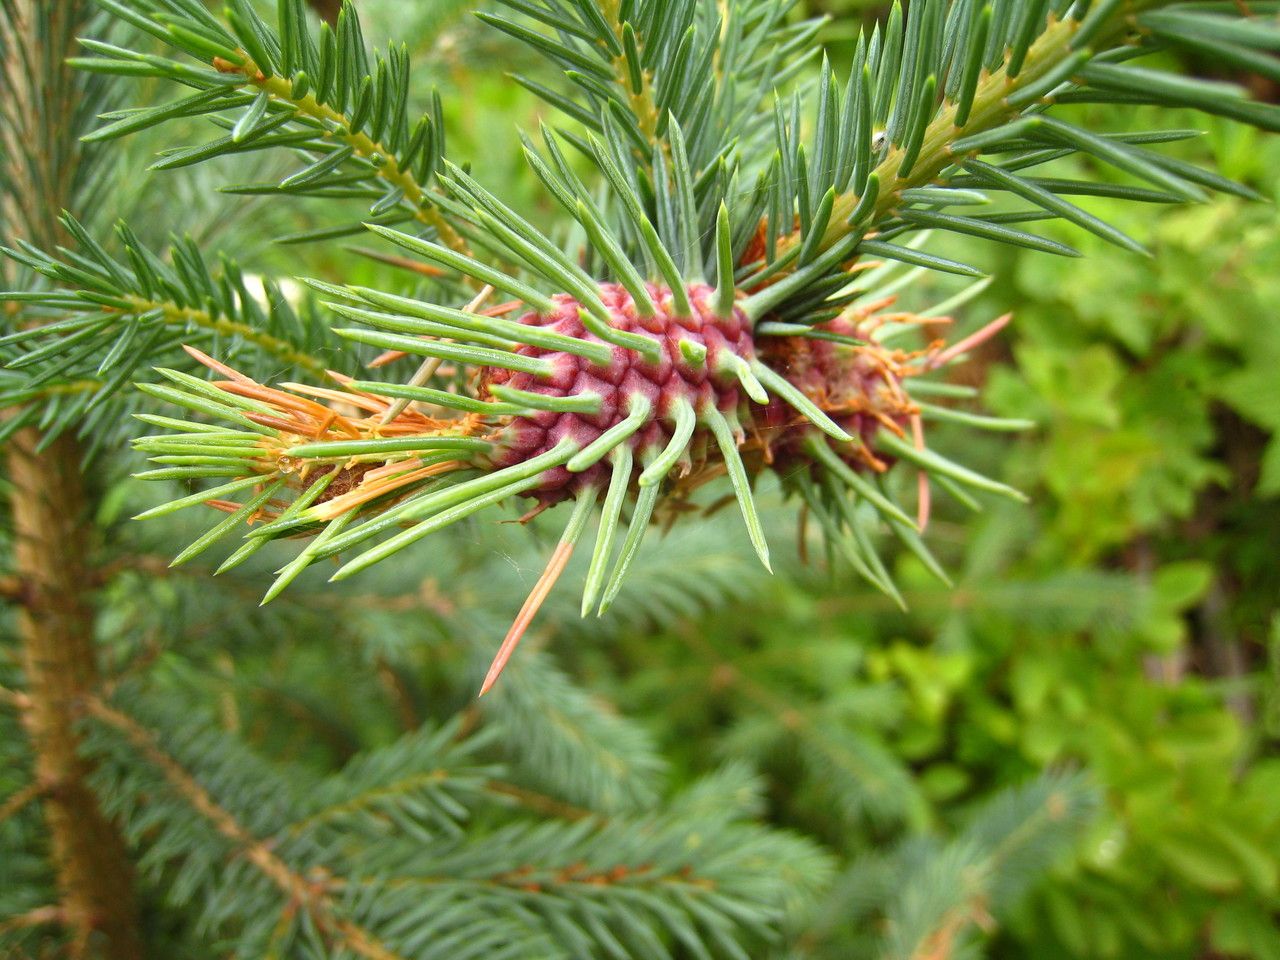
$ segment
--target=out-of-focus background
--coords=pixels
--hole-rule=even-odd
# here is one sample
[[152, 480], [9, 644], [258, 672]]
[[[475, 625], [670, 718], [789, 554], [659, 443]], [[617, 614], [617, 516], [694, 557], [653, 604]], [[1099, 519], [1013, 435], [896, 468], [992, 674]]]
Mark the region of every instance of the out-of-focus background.
[[[1036, 420], [1036, 429], [1018, 436], [937, 429], [935, 444], [1032, 495], [1029, 507], [990, 501], [974, 516], [942, 502], [929, 535], [956, 586], [937, 584], [909, 553], [892, 562], [909, 609], [906, 613], [812, 547], [801, 563], [792, 509], [766, 494], [776, 575], [764, 575], [732, 521], [707, 549], [721, 518], [689, 518], [649, 544], [623, 597], [603, 620], [576, 619], [574, 566], [525, 644], [550, 654], [525, 681], [514, 663], [509, 695], [540, 711], [555, 698], [531, 688], [569, 682], [610, 704], [639, 743], [629, 760], [666, 769], [664, 792], [726, 763], [754, 765], [765, 777], [763, 819], [811, 838], [832, 855], [832, 876], [796, 916], [780, 956], [875, 956], [886, 913], [909, 917], [931, 890], [974, 882], [955, 927], [976, 930], [985, 956], [1015, 958], [1280, 958], [1280, 402], [1280, 223], [1275, 206], [1226, 198], [1174, 208], [1082, 197], [1079, 202], [1150, 246], [1152, 259], [1120, 253], [1070, 226], [1045, 228], [1086, 253], [1079, 261], [969, 243], [963, 254], [997, 279], [965, 312], [969, 319], [1014, 311], [1015, 322], [959, 373], [993, 413]], [[550, 535], [482, 518], [366, 574], [353, 589], [327, 598], [323, 576], [303, 577], [289, 614], [258, 610], [261, 582], [207, 578], [208, 568], [163, 569], [183, 537], [124, 521], [150, 493], [118, 473], [106, 475], [99, 523], [134, 556], [137, 571], [115, 580], [102, 635], [117, 663], [161, 663], [163, 678], [275, 764], [321, 771], [457, 705], [452, 678], [478, 645], [494, 644], [539, 568]], [[520, 154], [516, 129], [533, 130], [548, 109], [496, 68], [541, 73], [544, 64], [471, 16], [471, 2], [358, 0], [368, 38], [410, 43], [418, 93], [437, 85], [445, 102], [451, 154], [534, 219], [553, 210]], [[401, 274], [339, 245], [277, 246], [271, 237], [326, 222], [326, 211], [304, 205], [229, 200], [211, 216], [204, 189], [160, 173], [149, 179], [132, 217], [194, 232], [265, 273], [318, 276], [378, 286]], [[1024, 875], [999, 836], [984, 844], [956, 831], [975, 811], [1045, 773], [1069, 777], [1093, 798], [1051, 867]], [[1211, 157], [1221, 172], [1274, 199], [1280, 191], [1280, 139], [1172, 113], [1151, 126], [1203, 128], [1203, 137], [1166, 148], [1189, 159]], [[835, 18], [823, 36], [837, 64], [879, 3], [812, 3]], [[1091, 108], [1090, 128], [1124, 130], [1133, 110]], [[924, 279], [901, 290], [904, 305], [925, 307], [942, 287]], [[194, 174], [215, 183], [255, 179], [226, 165]], [[129, 148], [138, 156], [174, 135], [165, 128]], [[945, 926], [921, 958], [950, 956]], [[551, 781], [554, 760], [525, 758]]]

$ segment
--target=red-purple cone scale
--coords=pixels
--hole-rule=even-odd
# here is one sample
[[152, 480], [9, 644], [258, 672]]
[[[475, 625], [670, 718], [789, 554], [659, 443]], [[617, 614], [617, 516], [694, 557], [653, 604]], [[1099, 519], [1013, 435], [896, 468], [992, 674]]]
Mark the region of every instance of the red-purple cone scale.
[[[643, 397], [652, 406], [647, 423], [625, 441], [637, 452], [664, 448], [672, 437], [675, 405], [687, 401], [699, 412], [711, 407], [731, 415], [743, 400], [739, 379], [725, 363], [727, 353], [750, 362], [756, 355], [749, 321], [740, 309], [721, 317], [712, 308], [714, 289], [702, 283], [686, 289], [693, 312], [688, 316], [676, 313], [670, 289], [649, 284], [648, 293], [657, 308], [652, 316], [641, 315], [630, 293], [620, 284], [601, 284], [599, 291], [615, 330], [646, 335], [659, 344], [659, 359], [654, 363], [628, 347], [610, 345], [612, 359], [608, 365], [598, 365], [585, 358], [529, 345], [519, 345], [515, 353], [552, 360], [555, 372], [550, 378], [486, 367], [481, 376], [482, 397], [495, 384], [552, 397], [571, 397], [592, 394], [601, 397], [601, 409], [595, 414], [543, 411], [514, 417], [504, 429], [499, 450], [492, 457], [497, 468], [528, 460], [552, 449], [566, 437], [584, 448], [626, 417], [636, 397]], [[601, 485], [607, 479], [608, 465], [600, 462], [576, 474], [564, 466], [547, 471], [536, 494], [547, 504], [563, 500], [586, 485]], [[524, 325], [544, 327], [589, 342], [604, 343], [586, 328], [581, 317], [582, 306], [568, 294], [553, 297], [559, 308], [554, 314], [527, 313], [518, 320]], [[700, 363], [689, 358], [705, 354]]]
[[[885, 349], [875, 341], [869, 326], [860, 325], [856, 320], [839, 317], [814, 329], [865, 343], [861, 346], [801, 336], [769, 338], [763, 359], [833, 419], [856, 442], [835, 447], [837, 455], [859, 471], [878, 470], [893, 462], [893, 457], [876, 448], [876, 439], [882, 427], [904, 435], [916, 410], [903, 385], [909, 377], [920, 371], [916, 365], [923, 354]], [[815, 428], [775, 396], [765, 408], [753, 410], [756, 424], [768, 437], [774, 467], [784, 467], [780, 461], [800, 459], [807, 462], [811, 459], [803, 450], [804, 436]]]

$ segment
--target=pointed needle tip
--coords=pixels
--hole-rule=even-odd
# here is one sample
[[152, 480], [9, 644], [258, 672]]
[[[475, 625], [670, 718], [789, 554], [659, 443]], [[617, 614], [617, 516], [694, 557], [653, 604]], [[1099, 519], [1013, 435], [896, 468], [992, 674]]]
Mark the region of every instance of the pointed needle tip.
[[487, 672], [478, 694], [477, 699], [488, 693], [498, 680], [524, 631], [521, 629], [517, 632], [514, 625], [512, 631], [504, 641], [502, 646], [492, 662]]
[[536, 583], [506, 635], [490, 666], [477, 697], [484, 696], [498, 679], [539, 609], [567, 564], [573, 552], [573, 542], [562, 540], [553, 552], [546, 567]]

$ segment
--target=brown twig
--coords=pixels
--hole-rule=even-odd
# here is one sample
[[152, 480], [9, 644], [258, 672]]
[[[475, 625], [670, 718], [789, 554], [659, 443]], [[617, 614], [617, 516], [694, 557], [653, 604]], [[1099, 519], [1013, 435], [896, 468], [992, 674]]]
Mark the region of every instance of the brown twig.
[[44, 792], [42, 786], [36, 781], [34, 781], [13, 794], [0, 805], [0, 823], [2, 823], [22, 810]]
[[214, 799], [196, 779], [162, 749], [151, 732], [123, 712], [95, 698], [87, 701], [87, 711], [92, 716], [121, 733], [146, 760], [158, 769], [172, 788], [201, 816], [210, 822], [216, 831], [238, 847], [238, 853], [285, 893], [290, 907], [306, 910], [318, 930], [341, 944], [342, 948], [370, 960], [404, 960], [383, 944], [369, 931], [340, 915], [328, 889], [329, 884], [310, 880], [301, 876], [275, 854], [267, 843], [254, 836]]
[[49, 905], [30, 910], [22, 914], [0, 921], [0, 933], [16, 930], [41, 926], [66, 925], [67, 919], [62, 908], [56, 905]]
[[486, 791], [510, 800], [538, 814], [574, 821], [589, 819], [602, 819], [601, 815], [591, 810], [573, 805], [549, 796], [528, 789], [515, 784], [497, 780], [488, 780], [485, 785]]

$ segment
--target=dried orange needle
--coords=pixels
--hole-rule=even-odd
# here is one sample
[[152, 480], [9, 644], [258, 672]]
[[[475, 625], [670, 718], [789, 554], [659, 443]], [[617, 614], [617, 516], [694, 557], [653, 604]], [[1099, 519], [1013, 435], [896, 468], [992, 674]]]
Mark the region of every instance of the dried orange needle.
[[490, 666], [478, 695], [482, 696], [489, 691], [504, 669], [520, 640], [571, 558], [575, 543], [561, 541], [553, 552], [548, 564], [523, 605]]
[[515, 619], [489, 668], [478, 696], [482, 696], [490, 690], [504, 669], [520, 640], [568, 563], [587, 520], [597, 501], [598, 490], [589, 487], [579, 493], [572, 514], [549, 561]]
[[947, 348], [932, 358], [929, 364], [930, 369], [943, 366], [962, 354], [988, 340], [1006, 326], [1012, 320], [1013, 314], [1007, 313], [989, 323], [974, 333]]
[[[917, 477], [918, 489], [917, 524], [920, 534], [924, 532], [929, 522], [931, 510], [931, 491], [928, 471], [922, 469], [918, 471]], [[914, 444], [917, 450], [924, 451], [925, 447], [922, 419], [919, 414], [912, 414], [910, 418]]]

